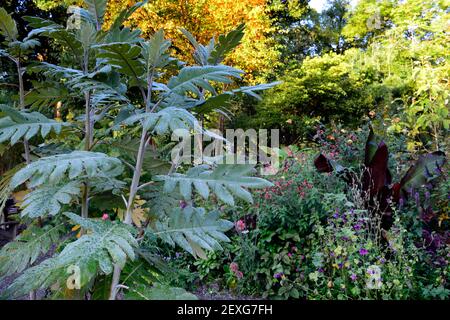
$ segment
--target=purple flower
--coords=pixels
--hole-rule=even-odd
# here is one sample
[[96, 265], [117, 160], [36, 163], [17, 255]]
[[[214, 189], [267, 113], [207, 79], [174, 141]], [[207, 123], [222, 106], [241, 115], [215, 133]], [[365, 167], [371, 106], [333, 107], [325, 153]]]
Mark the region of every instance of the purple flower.
[[317, 270], [319, 273], [323, 273], [324, 272], [323, 268], [320, 268]]
[[368, 250], [364, 248], [362, 248], [359, 250], [359, 254], [362, 256], [364, 256], [368, 254]]
[[357, 231], [361, 229], [361, 225], [359, 224], [357, 224], [353, 226], [354, 230], [358, 230]]
[[402, 198], [400, 198], [399, 203], [399, 207], [402, 208], [403, 208], [404, 204], [404, 199]]
[[275, 279], [280, 279], [282, 277], [283, 273], [275, 273], [274, 276]]
[[181, 200], [179, 204], [180, 208], [182, 209], [186, 208], [187, 204], [187, 202], [183, 200]]
[[357, 277], [357, 275], [353, 273], [353, 275], [352, 273], [350, 277], [352, 281], [356, 281]]

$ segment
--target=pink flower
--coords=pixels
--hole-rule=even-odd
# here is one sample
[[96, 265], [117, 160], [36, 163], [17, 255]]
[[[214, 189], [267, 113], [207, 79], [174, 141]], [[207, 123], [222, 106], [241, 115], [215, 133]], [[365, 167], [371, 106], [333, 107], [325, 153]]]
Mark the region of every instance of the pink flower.
[[239, 279], [243, 278], [243, 273], [240, 271], [238, 271], [235, 273], [237, 278]]
[[108, 220], [109, 219], [109, 215], [107, 213], [103, 213], [102, 218], [102, 220]]
[[237, 263], [236, 262], [232, 262], [230, 265], [230, 270], [235, 273], [237, 273], [239, 271], [239, 267]]
[[292, 253], [288, 253], [288, 257], [291, 258], [292, 258]]
[[238, 220], [235, 224], [235, 227], [238, 232], [241, 232], [245, 230], [246, 228], [245, 222], [241, 219], [242, 220]]

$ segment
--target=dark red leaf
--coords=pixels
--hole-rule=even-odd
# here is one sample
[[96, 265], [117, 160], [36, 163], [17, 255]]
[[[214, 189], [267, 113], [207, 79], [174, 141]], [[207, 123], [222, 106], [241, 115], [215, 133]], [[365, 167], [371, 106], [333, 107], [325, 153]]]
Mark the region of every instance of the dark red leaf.
[[333, 167], [331, 164], [330, 160], [326, 158], [323, 154], [319, 154], [315, 160], [314, 159], [314, 164], [318, 172], [325, 173], [331, 172], [333, 171]]
[[395, 183], [392, 187], [392, 193], [393, 201], [397, 203], [399, 202], [400, 198], [400, 193], [401, 187], [400, 183]]
[[372, 196], [378, 193], [382, 188], [390, 183], [391, 177], [390, 173], [388, 169], [388, 159], [389, 153], [386, 144], [382, 141], [379, 145], [369, 165], [365, 171], [363, 175], [363, 191], [370, 191], [370, 195]]

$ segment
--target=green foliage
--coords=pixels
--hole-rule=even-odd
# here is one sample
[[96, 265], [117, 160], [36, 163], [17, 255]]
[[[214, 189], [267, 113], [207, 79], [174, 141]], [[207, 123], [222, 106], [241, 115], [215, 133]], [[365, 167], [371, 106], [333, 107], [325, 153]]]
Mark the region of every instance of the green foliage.
[[217, 65], [221, 63], [227, 54], [240, 44], [243, 37], [244, 33], [245, 24], [240, 24], [237, 28], [229, 32], [228, 34], [219, 36], [217, 45], [213, 37], [207, 46], [200, 44], [190, 32], [184, 29], [181, 29], [182, 32], [194, 47], [195, 51], [193, 55], [196, 62], [201, 65]]
[[143, 44], [143, 55], [145, 59], [146, 65], [146, 69], [149, 71], [153, 69], [165, 67], [172, 59], [167, 52], [172, 42], [164, 39], [164, 33], [162, 29], [155, 33], [149, 41]]
[[231, 52], [235, 47], [239, 45], [244, 35], [245, 24], [240, 24], [237, 28], [231, 31], [226, 35], [219, 36], [218, 42], [211, 53], [209, 59], [208, 57], [208, 62], [214, 65], [221, 63], [221, 62], [229, 52]]
[[[243, 25], [220, 38], [216, 46], [213, 39], [210, 54], [206, 58], [211, 64], [189, 65], [172, 57], [171, 41], [165, 39], [163, 30], [158, 31], [146, 42], [139, 31], [122, 26], [126, 19], [146, 2], [138, 3], [118, 15], [108, 29], [107, 0], [85, 0], [85, 7], [73, 10], [66, 27], [43, 18], [25, 17], [32, 30], [24, 40], [1, 51], [18, 66], [20, 111], [5, 106], [1, 108], [0, 142], [9, 141], [13, 144], [23, 139], [27, 164], [4, 181], [5, 193], [10, 193], [20, 186], [29, 188], [21, 204], [20, 222], [28, 223], [36, 219], [46, 228], [50, 221], [70, 219], [75, 225], [72, 231], [80, 230], [75, 239], [71, 233], [62, 240], [53, 238], [57, 249], [53, 256], [36, 265], [36, 255], [49, 249], [45, 240], [43, 248], [30, 251], [18, 241], [10, 245], [24, 253], [20, 266], [21, 274], [7, 290], [7, 297], [14, 298], [32, 290], [52, 288], [52, 298], [76, 297], [90, 290], [93, 298], [114, 297], [122, 287], [119, 282], [129, 286], [127, 293], [135, 298], [153, 299], [164, 295], [169, 298], [194, 298], [183, 290], [163, 285], [160, 251], [161, 239], [172, 246], [178, 245], [196, 257], [206, 257], [205, 250], [222, 250], [220, 242], [230, 241], [225, 234], [234, 224], [221, 218], [220, 211], [189, 206], [181, 210], [179, 200], [183, 198], [191, 200], [192, 186], [207, 199], [211, 189], [221, 201], [234, 205], [234, 196], [251, 202], [252, 198], [248, 190], [270, 185], [265, 179], [250, 176], [256, 171], [250, 166], [219, 166], [213, 170], [204, 166], [193, 167], [184, 175], [177, 172], [177, 163], [169, 163], [169, 149], [175, 144], [167, 142], [167, 134], [178, 129], [214, 135], [202, 127], [190, 109], [226, 92], [227, 96], [244, 93], [253, 96], [275, 84], [248, 86], [239, 88], [231, 86], [235, 80], [240, 80], [243, 71], [219, 64], [239, 43], [243, 35]], [[20, 67], [22, 56], [39, 43], [31, 37], [43, 37], [51, 44], [48, 48], [60, 50], [62, 56], [48, 59], [40, 54], [41, 62], [25, 68]], [[58, 121], [46, 118], [39, 113], [26, 111], [27, 106], [58, 115]], [[32, 87], [27, 93], [23, 85], [23, 71], [28, 71]], [[177, 192], [164, 193], [170, 184], [175, 188], [179, 184], [182, 197]], [[43, 144], [34, 146], [39, 131], [45, 140]], [[82, 214], [69, 213], [59, 214], [68, 209]], [[62, 126], [70, 126], [72, 131], [63, 131]], [[10, 24], [7, 18], [5, 30], [10, 30]], [[75, 291], [70, 285], [79, 284]], [[52, 129], [56, 134], [48, 138]], [[65, 117], [68, 122], [60, 122]]]
[[50, 249], [52, 245], [57, 244], [63, 231], [62, 224], [59, 223], [55, 225], [47, 225], [43, 228], [33, 225], [28, 228], [16, 238], [16, 241], [6, 244], [0, 251], [0, 276], [2, 277], [11, 275], [15, 273], [19, 273], [35, 263], [41, 254], [46, 254]]
[[181, 288], [177, 288], [165, 286], [166, 285], [156, 284], [151, 287], [142, 284], [132, 289], [126, 294], [125, 298], [131, 300], [197, 300], [197, 297]]
[[164, 192], [171, 193], [179, 184], [179, 189], [182, 196], [187, 200], [191, 200], [193, 187], [204, 199], [208, 199], [211, 189], [220, 200], [231, 205], [235, 205], [234, 196], [251, 203], [253, 202], [251, 194], [243, 188], [264, 188], [272, 185], [262, 178], [248, 176], [255, 171], [252, 165], [220, 165], [216, 168], [212, 170], [208, 165], [202, 165], [189, 169], [186, 174], [182, 174], [176, 173], [171, 175], [161, 176], [156, 176], [155, 179], [161, 181], [165, 181]]
[[11, 15], [8, 14], [4, 8], [0, 8], [0, 33], [5, 37], [6, 41], [10, 42], [15, 41], [18, 35], [18, 32], [17, 27], [15, 22], [12, 18]]
[[184, 95], [188, 92], [191, 92], [200, 97], [201, 93], [198, 87], [215, 94], [216, 90], [211, 85], [208, 81], [215, 81], [221, 83], [228, 84], [232, 82], [228, 77], [240, 78], [241, 73], [243, 72], [232, 67], [221, 65], [216, 66], [198, 66], [186, 67], [181, 70], [178, 75], [171, 78], [166, 86], [170, 89], [170, 91], [178, 95]]
[[23, 209], [21, 214], [24, 218], [26, 216], [30, 218], [44, 217], [48, 215], [53, 216], [61, 212], [62, 205], [69, 204], [81, 194], [81, 182], [77, 181], [72, 181], [68, 183], [48, 184], [40, 186], [29, 193], [25, 196], [21, 206]]
[[128, 125], [133, 124], [140, 120], [144, 129], [158, 135], [163, 135], [169, 132], [169, 130], [174, 131], [178, 129], [191, 130], [189, 129], [201, 130], [200, 125], [194, 116], [188, 111], [184, 109], [172, 107], [167, 107], [158, 112], [154, 113], [147, 112], [138, 114], [125, 119], [124, 124]]
[[229, 241], [228, 237], [223, 233], [234, 227], [231, 222], [219, 218], [220, 214], [218, 211], [205, 212], [204, 208], [187, 207], [183, 209], [177, 208], [172, 211], [170, 218], [163, 221], [158, 221], [155, 226], [155, 234], [162, 238], [164, 241], [173, 246], [177, 244], [185, 250], [192, 254], [194, 257], [198, 256], [203, 258], [206, 257], [203, 249], [210, 250], [221, 250], [222, 248], [218, 241]]
[[99, 58], [103, 58], [109, 64], [117, 68], [117, 71], [132, 78], [134, 82], [131, 82], [136, 86], [144, 72], [144, 66], [137, 58], [141, 56], [141, 51], [143, 50], [139, 46], [125, 42], [120, 43], [109, 43], [97, 45], [101, 50], [98, 56]]
[[37, 265], [26, 270], [8, 289], [8, 293], [12, 296], [19, 296], [35, 289], [42, 289], [53, 285], [59, 282], [62, 286], [68, 277], [67, 274], [70, 273], [69, 267], [78, 267], [80, 271], [80, 285], [85, 286], [98, 273], [109, 275], [113, 270], [113, 264], [116, 263], [123, 267], [127, 257], [133, 260], [135, 258], [134, 247], [137, 247], [137, 243], [129, 227], [121, 223], [114, 223], [107, 221], [97, 221], [89, 219], [84, 219], [72, 213], [65, 213], [72, 221], [91, 232], [70, 243], [55, 257], [50, 258]]
[[63, 126], [67, 126], [70, 124], [52, 120], [37, 112], [21, 112], [9, 107], [5, 105], [0, 105], [0, 109], [7, 117], [0, 118], [0, 143], [2, 143], [9, 140], [10, 144], [13, 145], [23, 138], [28, 140], [39, 134], [44, 138], [52, 131], [59, 135]]
[[28, 34], [31, 36], [40, 36], [47, 37], [54, 40], [59, 44], [67, 48], [72, 55], [75, 60], [79, 59], [83, 52], [81, 43], [76, 37], [74, 33], [67, 31], [65, 27], [57, 24], [52, 21], [37, 17], [31, 17], [27, 16], [23, 19], [29, 23], [30, 27], [35, 28]]
[[284, 82], [268, 92], [256, 107], [257, 116], [249, 118], [247, 126], [271, 128], [277, 128], [281, 129], [281, 135], [286, 143], [291, 143], [300, 138], [311, 136], [315, 126], [320, 122], [327, 123], [334, 120], [343, 122], [350, 125], [355, 123], [369, 110], [372, 103], [371, 96], [365, 92], [365, 76], [357, 73], [346, 60], [346, 56], [331, 53], [318, 57], [305, 59], [299, 68], [287, 70], [285, 75], [280, 79]]
[[52, 183], [66, 177], [70, 179], [85, 177], [93, 178], [98, 177], [103, 177], [107, 178], [119, 175], [123, 169], [121, 162], [116, 158], [110, 157], [104, 154], [96, 152], [78, 151], [74, 151], [70, 153], [51, 156], [40, 159], [26, 166], [15, 174], [11, 181], [11, 188], [15, 188], [29, 179], [29, 187], [35, 187], [49, 182]]
[[84, 2], [87, 6], [87, 9], [89, 12], [94, 18], [96, 22], [97, 27], [99, 28], [102, 26], [103, 22], [103, 18], [105, 14], [107, 5], [107, 0], [84, 0]]

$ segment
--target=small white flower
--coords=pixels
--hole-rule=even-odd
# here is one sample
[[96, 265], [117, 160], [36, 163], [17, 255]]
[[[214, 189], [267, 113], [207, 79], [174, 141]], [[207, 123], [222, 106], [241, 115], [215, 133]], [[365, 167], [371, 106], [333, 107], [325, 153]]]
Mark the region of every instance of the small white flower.
[[369, 289], [381, 289], [382, 285], [381, 274], [381, 269], [379, 266], [375, 265], [370, 265], [372, 266], [369, 266], [366, 272], [367, 272], [368, 280], [367, 278], [366, 287]]

